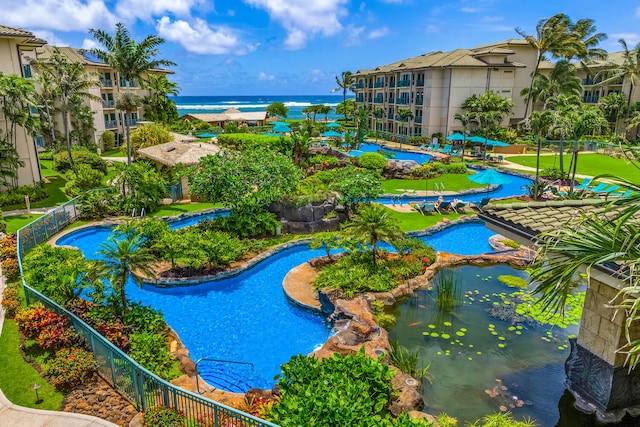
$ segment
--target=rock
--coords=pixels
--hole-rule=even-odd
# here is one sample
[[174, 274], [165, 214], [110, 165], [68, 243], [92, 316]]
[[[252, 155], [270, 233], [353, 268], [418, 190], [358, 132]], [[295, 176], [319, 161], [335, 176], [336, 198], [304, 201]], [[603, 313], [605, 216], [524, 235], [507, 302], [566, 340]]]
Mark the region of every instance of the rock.
[[248, 390], [245, 394], [245, 400], [248, 402], [267, 402], [273, 400], [273, 392], [270, 390], [266, 390], [255, 388]]
[[411, 174], [413, 170], [421, 166], [420, 164], [413, 160], [389, 160], [386, 166], [383, 171], [383, 176], [388, 179], [391, 178], [401, 178]]
[[180, 359], [180, 371], [187, 375], [187, 376], [191, 377], [196, 375], [196, 368], [195, 364], [191, 358], [187, 357], [188, 358], [184, 358]]

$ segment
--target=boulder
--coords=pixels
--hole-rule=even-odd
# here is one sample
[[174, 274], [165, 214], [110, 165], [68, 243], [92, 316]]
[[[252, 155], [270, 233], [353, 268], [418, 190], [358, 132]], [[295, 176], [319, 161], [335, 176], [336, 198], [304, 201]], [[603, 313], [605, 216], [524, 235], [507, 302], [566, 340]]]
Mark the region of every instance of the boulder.
[[386, 178], [401, 178], [408, 175], [411, 175], [412, 171], [417, 168], [421, 165], [419, 163], [413, 160], [389, 160], [386, 166], [383, 171], [383, 176]]

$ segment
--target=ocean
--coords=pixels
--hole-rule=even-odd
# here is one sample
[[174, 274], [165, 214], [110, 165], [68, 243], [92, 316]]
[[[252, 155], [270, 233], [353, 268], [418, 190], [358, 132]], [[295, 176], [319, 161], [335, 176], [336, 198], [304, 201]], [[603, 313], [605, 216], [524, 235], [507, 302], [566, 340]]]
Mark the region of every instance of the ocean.
[[[171, 97], [175, 100], [179, 115], [194, 113], [219, 113], [233, 107], [243, 112], [252, 112], [265, 110], [267, 106], [274, 102], [282, 102], [289, 108], [288, 113], [288, 119], [304, 119], [305, 117], [301, 110], [308, 106], [320, 104], [329, 105], [335, 109], [336, 105], [343, 101], [342, 95], [289, 95], [287, 96], [181, 96]], [[328, 116], [329, 120], [337, 118], [335, 111], [331, 111]], [[324, 119], [324, 115], [318, 115], [315, 119], [320, 120]]]

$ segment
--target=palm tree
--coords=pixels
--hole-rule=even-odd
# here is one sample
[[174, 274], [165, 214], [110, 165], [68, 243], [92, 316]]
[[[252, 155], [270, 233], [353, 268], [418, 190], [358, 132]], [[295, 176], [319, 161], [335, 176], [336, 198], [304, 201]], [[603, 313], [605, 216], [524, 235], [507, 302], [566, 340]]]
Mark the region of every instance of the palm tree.
[[168, 100], [168, 95], [177, 96], [179, 92], [180, 88], [177, 83], [168, 80], [165, 74], [147, 74], [147, 80], [144, 84], [145, 88], [151, 92], [150, 96], [146, 97], [143, 101], [145, 105], [145, 119], [152, 120], [162, 123], [168, 123], [172, 119], [177, 117], [177, 110], [174, 101]]
[[[591, 19], [581, 19], [571, 26], [572, 31], [576, 34], [580, 41], [579, 50], [576, 55], [581, 61], [582, 65], [587, 65], [589, 61], [594, 59], [603, 60], [607, 59], [607, 54], [606, 50], [597, 47], [598, 44], [608, 38], [605, 33], [596, 33], [597, 29], [593, 20]], [[571, 59], [571, 57], [566, 57], [567, 61]]]
[[[529, 43], [537, 52], [536, 64], [533, 70], [531, 81], [528, 93], [532, 94], [533, 90], [534, 80], [538, 74], [539, 66], [543, 59], [548, 54], [554, 57], [562, 58], [574, 56], [581, 52], [581, 41], [577, 32], [573, 31], [571, 21], [567, 15], [560, 13], [549, 18], [545, 18], [538, 21], [535, 35], [526, 34], [521, 28], [517, 27], [514, 30]], [[529, 105], [530, 97], [526, 98], [524, 117], [526, 118], [529, 110]]]
[[[342, 72], [340, 77], [336, 75], [335, 77], [338, 87], [332, 90], [332, 92], [338, 91], [342, 90], [343, 94], [343, 102], [346, 107], [347, 94], [350, 89], [353, 93], [355, 90], [356, 79], [354, 74], [349, 71]], [[346, 123], [347, 119], [348, 121], [346, 108], [345, 109], [344, 114]]]
[[374, 119], [373, 121], [375, 131], [376, 139], [376, 143], [377, 141], [378, 135], [377, 124], [377, 120], [383, 117], [385, 113], [385, 111], [383, 107], [379, 106], [374, 106], [371, 111], [371, 113]]
[[333, 109], [333, 107], [328, 105], [320, 105], [318, 109], [318, 113], [320, 114], [324, 114], [325, 118], [325, 122], [329, 121], [328, 120], [328, 115]]
[[[414, 116], [413, 112], [409, 109], [400, 108], [397, 110], [397, 114], [402, 124], [402, 129], [404, 129], [404, 124], [414, 117]], [[402, 134], [399, 139], [400, 145], [400, 150], [402, 147]], [[407, 135], [409, 133], [407, 128]]]
[[519, 94], [527, 99], [531, 99], [533, 103], [540, 101], [544, 103], [544, 108], [547, 108], [546, 102], [551, 98], [561, 94], [569, 96], [574, 95], [580, 96], [582, 92], [581, 80], [577, 75], [577, 68], [566, 59], [562, 59], [557, 62], [549, 75], [539, 74], [535, 77], [532, 89], [527, 88], [523, 88]]
[[45, 62], [36, 62], [35, 64], [44, 75], [53, 82], [54, 88], [54, 94], [57, 97], [62, 115], [64, 132], [66, 140], [66, 146], [71, 168], [75, 175], [78, 176], [78, 172], [72, 157], [70, 132], [71, 134], [70, 112], [74, 110], [78, 102], [85, 99], [98, 100], [101, 98], [86, 91], [92, 88], [99, 87], [100, 83], [96, 74], [86, 72], [83, 64], [78, 62], [71, 62], [61, 53], [59, 49], [55, 48], [49, 61]]
[[[89, 32], [105, 49], [95, 48], [87, 50], [113, 68], [125, 82], [125, 93], [129, 94], [129, 88], [132, 80], [141, 80], [143, 75], [151, 69], [159, 68], [163, 66], [172, 66], [177, 64], [164, 59], [156, 59], [159, 54], [158, 46], [164, 43], [163, 39], [155, 35], [149, 35], [138, 44], [133, 40], [124, 24], [117, 23], [114, 37], [102, 30], [89, 29]], [[130, 141], [130, 119], [129, 112], [125, 111], [125, 119], [128, 166], [132, 160]]]
[[607, 116], [607, 120], [614, 123], [614, 133], [618, 135], [618, 121], [626, 113], [627, 101], [622, 93], [611, 93], [598, 99], [598, 106]]
[[[621, 64], [612, 63], [607, 65], [604, 70], [596, 74], [596, 80], [598, 80], [603, 84], [619, 81], [623, 82], [628, 80], [630, 87], [627, 97], [627, 105], [630, 106], [636, 84], [640, 78], [640, 42], [631, 50], [624, 39], [617, 40], [622, 45], [623, 49], [622, 55], [623, 61]], [[625, 123], [629, 122], [630, 108], [627, 108], [625, 119]]]
[[45, 125], [42, 119], [46, 118], [46, 130], [50, 133], [51, 141], [50, 146], [56, 147], [57, 143], [55, 131], [54, 112], [54, 106], [55, 98], [57, 97], [55, 83], [52, 76], [43, 72], [34, 74], [34, 79], [39, 87], [38, 96], [38, 102], [39, 106], [44, 108], [44, 113], [40, 111], [41, 127], [45, 131]]
[[537, 150], [535, 178], [534, 185], [533, 198], [538, 198], [540, 186], [539, 179], [540, 155], [542, 139], [544, 136], [548, 135], [549, 130], [554, 121], [554, 117], [551, 111], [548, 110], [543, 112], [532, 111], [529, 117], [524, 121], [525, 128], [529, 129], [534, 135], [536, 139]]
[[99, 255], [104, 258], [103, 263], [108, 275], [111, 288], [120, 296], [121, 314], [123, 319], [127, 306], [127, 300], [125, 291], [127, 282], [130, 276], [133, 276], [135, 282], [139, 285], [142, 283], [141, 278], [133, 273], [138, 272], [150, 278], [156, 274], [153, 269], [155, 262], [155, 257], [148, 249], [142, 246], [142, 238], [138, 235], [128, 238], [118, 239], [111, 237], [100, 245]]
[[351, 222], [344, 227], [345, 232], [348, 237], [371, 246], [373, 264], [376, 265], [378, 255], [377, 242], [390, 242], [403, 236], [403, 234], [396, 222], [390, 215], [388, 209], [380, 205], [374, 204], [368, 204], [357, 212], [354, 216]]
[[462, 147], [463, 151], [463, 160], [464, 158], [464, 148], [466, 143], [464, 138], [466, 137], [468, 128], [470, 125], [475, 123], [477, 125], [479, 124], [478, 117], [478, 113], [471, 111], [466, 111], [462, 113], [456, 113], [454, 116], [454, 120], [459, 120], [463, 128], [463, 133], [462, 131], [463, 139]]

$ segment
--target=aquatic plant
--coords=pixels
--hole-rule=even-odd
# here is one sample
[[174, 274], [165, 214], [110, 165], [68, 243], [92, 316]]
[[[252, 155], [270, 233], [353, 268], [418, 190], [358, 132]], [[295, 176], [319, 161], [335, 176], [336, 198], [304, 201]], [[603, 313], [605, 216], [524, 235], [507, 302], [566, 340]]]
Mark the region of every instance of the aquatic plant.
[[451, 312], [459, 308], [462, 304], [463, 297], [462, 293], [461, 284], [458, 275], [452, 270], [446, 269], [441, 271], [435, 279], [436, 299], [436, 303], [439, 309]]
[[528, 281], [524, 278], [516, 276], [510, 275], [498, 275], [498, 280], [502, 283], [510, 287], [514, 287], [524, 289], [528, 288]]
[[384, 302], [376, 300], [371, 302], [370, 305], [374, 316], [379, 326], [387, 330], [395, 325], [397, 318], [391, 314], [386, 313], [384, 309]]
[[413, 377], [421, 382], [424, 378], [431, 384], [431, 376], [428, 371], [431, 365], [431, 363], [425, 366], [420, 363], [419, 351], [412, 352], [407, 348], [399, 344], [397, 340], [391, 340], [390, 343], [391, 349], [389, 355], [392, 363], [403, 372]]

